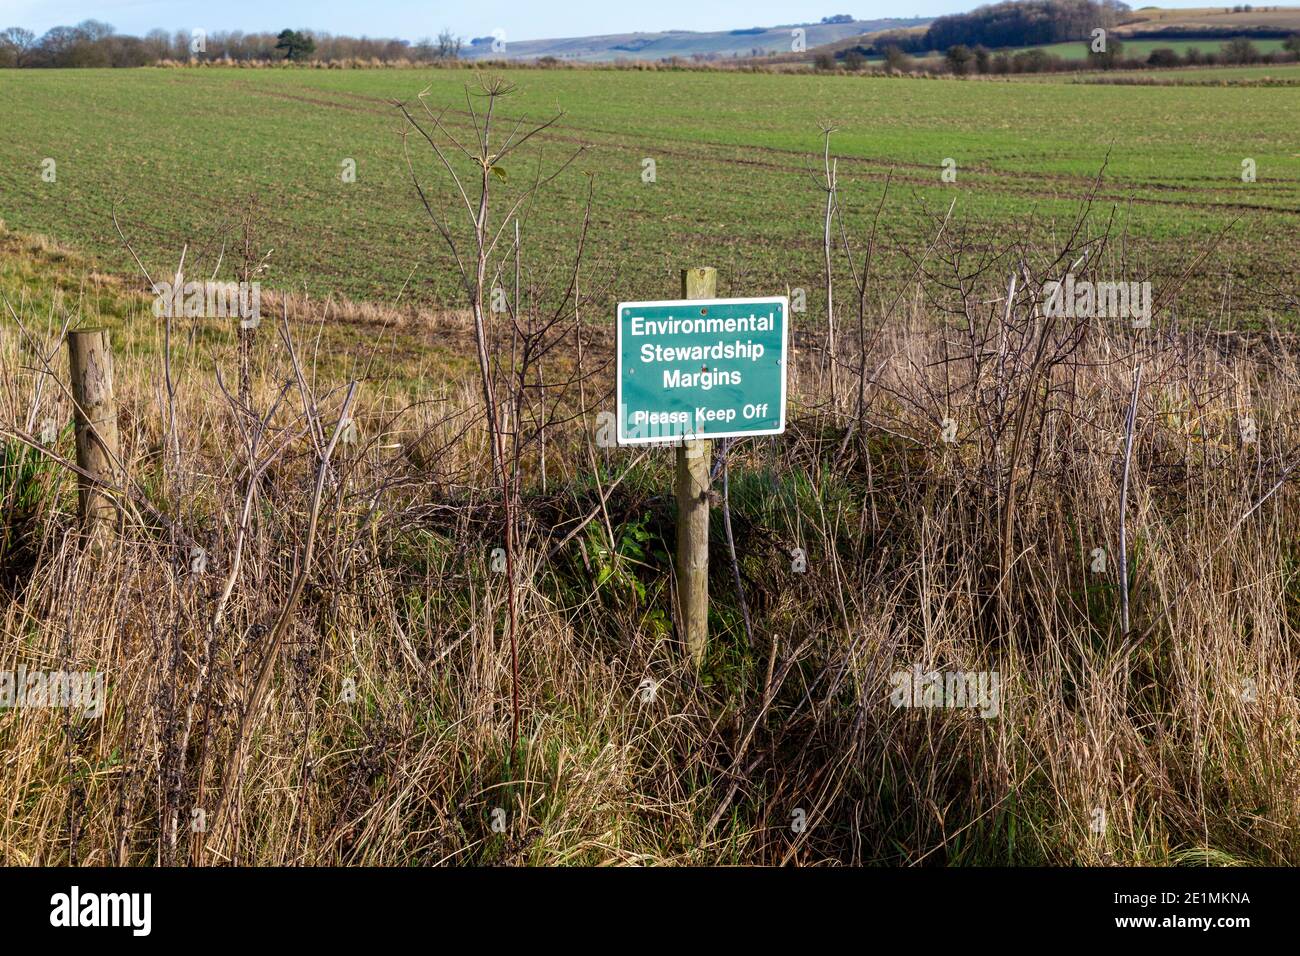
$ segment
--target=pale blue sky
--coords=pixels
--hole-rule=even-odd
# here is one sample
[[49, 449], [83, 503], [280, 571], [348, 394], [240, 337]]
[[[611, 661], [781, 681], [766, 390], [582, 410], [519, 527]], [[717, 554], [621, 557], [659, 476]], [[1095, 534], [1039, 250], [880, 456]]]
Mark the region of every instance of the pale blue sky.
[[[434, 35], [445, 26], [463, 37], [483, 36], [502, 28], [508, 40], [517, 40], [671, 29], [716, 30], [817, 21], [830, 14], [848, 13], [860, 18], [932, 16], [971, 9], [982, 0], [655, 0], [474, 0], [470, 2], [431, 2], [427, 0], [123, 0], [0, 0], [0, 29], [14, 24], [41, 33], [55, 25], [70, 25], [89, 18], [107, 21], [123, 33], [142, 34], [152, 28], [263, 31], [305, 27], [337, 34], [397, 37], [413, 40]], [[1204, 6], [1206, 0], [1164, 0], [1163, 7]]]

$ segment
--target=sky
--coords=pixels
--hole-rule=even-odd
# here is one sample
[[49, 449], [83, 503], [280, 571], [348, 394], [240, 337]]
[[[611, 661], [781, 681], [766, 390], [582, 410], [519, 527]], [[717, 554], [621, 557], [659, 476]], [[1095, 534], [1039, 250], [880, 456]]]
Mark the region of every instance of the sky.
[[[985, 0], [659, 0], [475, 0], [471, 3], [422, 0], [0, 0], [0, 28], [19, 25], [40, 34], [57, 25], [72, 25], [89, 18], [111, 23], [121, 33], [141, 35], [154, 28], [276, 32], [286, 27], [310, 29], [344, 35], [416, 39], [437, 34], [443, 27], [464, 38], [489, 35], [499, 28], [507, 41], [675, 29], [706, 31], [818, 21], [826, 15], [848, 13], [861, 20], [888, 17], [927, 17], [969, 10]], [[1162, 0], [1159, 7], [1203, 7], [1207, 0]]]

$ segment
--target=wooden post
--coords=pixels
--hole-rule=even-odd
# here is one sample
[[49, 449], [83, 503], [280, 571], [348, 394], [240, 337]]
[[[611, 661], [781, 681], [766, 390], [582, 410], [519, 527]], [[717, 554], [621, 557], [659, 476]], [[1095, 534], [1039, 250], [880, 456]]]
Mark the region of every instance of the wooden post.
[[[114, 484], [118, 473], [119, 450], [118, 430], [113, 387], [113, 368], [108, 329], [71, 331], [68, 338], [71, 388], [74, 404], [77, 465], [89, 475]], [[85, 476], [79, 476], [79, 499], [82, 522], [88, 536], [97, 537], [113, 527], [117, 510], [110, 494]]]
[[[708, 642], [708, 579], [709, 495], [712, 441], [707, 439], [689, 439], [676, 449], [677, 538], [676, 543], [676, 569], [680, 628], [689, 652], [697, 668], [703, 663]], [[682, 270], [682, 298], [687, 299], [708, 299], [716, 297], [716, 268], [707, 267]]]

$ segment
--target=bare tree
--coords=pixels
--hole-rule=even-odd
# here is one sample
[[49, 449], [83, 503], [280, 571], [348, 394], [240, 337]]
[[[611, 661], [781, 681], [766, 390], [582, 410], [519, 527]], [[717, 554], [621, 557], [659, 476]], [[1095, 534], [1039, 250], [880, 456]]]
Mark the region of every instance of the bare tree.
[[448, 29], [444, 29], [438, 34], [437, 45], [437, 58], [441, 60], [452, 59], [459, 59], [462, 47], [462, 42], [461, 38], [453, 34]]
[[[492, 215], [493, 186], [509, 180], [504, 161], [522, 145], [557, 122], [562, 114], [526, 129], [524, 117], [515, 122], [499, 147], [494, 141], [498, 101], [514, 92], [515, 86], [501, 77], [486, 77], [476, 91], [466, 90], [466, 114], [470, 120], [472, 139], [467, 146], [452, 127], [447, 107], [435, 114], [420, 95], [423, 119], [418, 119], [401, 103], [396, 104], [409, 124], [431, 148], [463, 208], [468, 241], [459, 240], [452, 220], [436, 210], [416, 173], [408, 150], [407, 165], [425, 210], [454, 259], [472, 315], [481, 386], [493, 466], [499, 483], [503, 511], [505, 564], [512, 679], [512, 747], [518, 744], [520, 720], [516, 567], [519, 458], [523, 446], [519, 432], [532, 361], [537, 363], [556, 339], [543, 343], [572, 299], [576, 287], [577, 264], [560, 305], [541, 325], [521, 325], [520, 276], [518, 217], [542, 188], [550, 183], [586, 149], [580, 147], [548, 174], [539, 171], [514, 197], [505, 215], [496, 221]], [[498, 373], [502, 358], [494, 354], [498, 330], [489, 328], [489, 313], [505, 314], [511, 322], [510, 372], [505, 378], [506, 399], [499, 395]], [[495, 282], [513, 259], [516, 295], [512, 306]], [[515, 224], [513, 245], [501, 242], [512, 219]], [[580, 259], [587, 219], [577, 249]], [[535, 432], [540, 443], [546, 421]], [[475, 107], [475, 98], [486, 102], [481, 110]]]
[[36, 36], [32, 31], [19, 27], [10, 27], [0, 33], [0, 63], [11, 58], [13, 66], [20, 67], [25, 65], [27, 55], [36, 42]]

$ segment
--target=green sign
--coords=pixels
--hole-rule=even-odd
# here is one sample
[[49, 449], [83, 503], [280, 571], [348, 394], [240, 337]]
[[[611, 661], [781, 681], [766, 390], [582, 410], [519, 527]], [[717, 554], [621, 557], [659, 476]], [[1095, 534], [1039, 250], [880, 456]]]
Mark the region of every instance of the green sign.
[[715, 438], [778, 434], [784, 431], [786, 404], [786, 361], [788, 330], [788, 300], [784, 297], [626, 302], [618, 305], [617, 387], [618, 444], [680, 441], [685, 438]]

